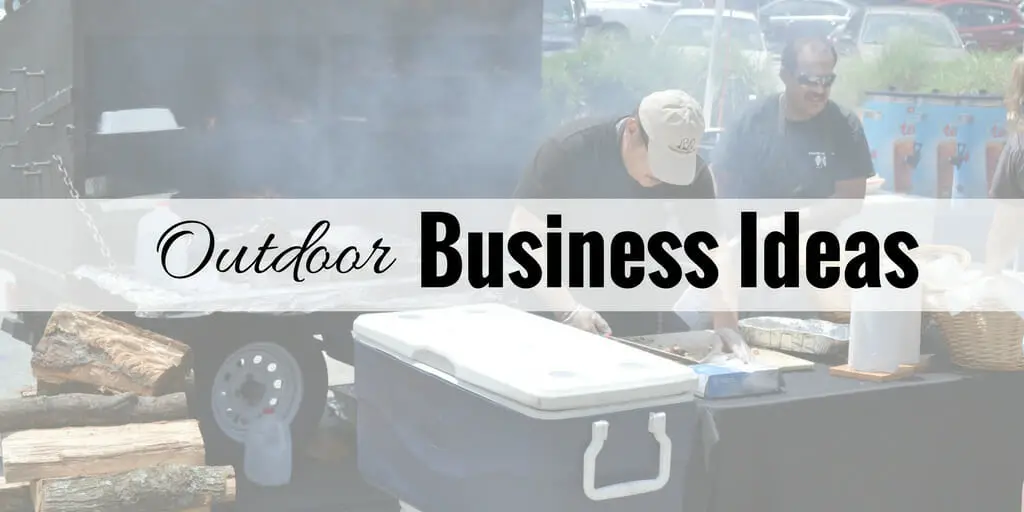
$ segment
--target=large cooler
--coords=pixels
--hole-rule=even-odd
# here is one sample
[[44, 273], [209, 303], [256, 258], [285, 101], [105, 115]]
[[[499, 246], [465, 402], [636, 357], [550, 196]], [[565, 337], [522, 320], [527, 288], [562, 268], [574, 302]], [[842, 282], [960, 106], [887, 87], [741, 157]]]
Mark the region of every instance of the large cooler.
[[366, 480], [422, 512], [613, 512], [624, 511], [681, 512], [685, 474], [697, 425], [694, 398], [697, 376], [683, 365], [541, 317], [502, 305], [487, 304], [407, 312], [362, 315], [354, 323], [359, 469]]

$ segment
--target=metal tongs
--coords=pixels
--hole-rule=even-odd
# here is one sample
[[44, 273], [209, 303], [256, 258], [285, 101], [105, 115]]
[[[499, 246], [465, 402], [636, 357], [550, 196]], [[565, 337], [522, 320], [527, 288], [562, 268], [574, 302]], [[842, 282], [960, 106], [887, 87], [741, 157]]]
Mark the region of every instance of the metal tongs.
[[671, 360], [685, 364], [692, 364], [696, 362], [695, 360], [670, 351], [661, 349], [635, 341], [624, 338], [621, 338], [609, 335], [608, 338], [612, 340], [652, 354]]
[[[736, 340], [730, 339], [722, 333], [717, 331], [690, 331], [681, 333], [669, 333], [642, 337], [650, 341], [646, 343], [637, 340], [608, 336], [613, 340], [650, 353], [678, 362], [693, 364], [707, 363], [719, 360], [724, 357], [736, 357], [743, 361], [749, 361], [749, 351], [742, 339]], [[685, 350], [690, 355], [683, 355], [672, 351], [670, 347], [677, 346]], [[709, 343], [703, 341], [708, 339]], [[725, 352], [726, 347], [729, 351]]]

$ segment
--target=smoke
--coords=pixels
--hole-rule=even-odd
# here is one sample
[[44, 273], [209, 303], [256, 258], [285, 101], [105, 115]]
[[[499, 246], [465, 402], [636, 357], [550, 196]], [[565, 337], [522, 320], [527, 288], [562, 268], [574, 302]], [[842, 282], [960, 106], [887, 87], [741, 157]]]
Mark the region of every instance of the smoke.
[[77, 11], [84, 34], [87, 77], [81, 124], [92, 130], [103, 111], [156, 107], [170, 108], [185, 131], [131, 136], [114, 135], [89, 145], [103, 150], [103, 170], [91, 169], [91, 174], [118, 173], [111, 181], [139, 184], [114, 186], [120, 192], [167, 186], [193, 197], [224, 197], [253, 194], [269, 189], [284, 197], [501, 197], [509, 195], [540, 136], [541, 0], [513, 2], [456, 2], [452, 0], [307, 0], [297, 3], [226, 0], [198, 3], [109, 1]]

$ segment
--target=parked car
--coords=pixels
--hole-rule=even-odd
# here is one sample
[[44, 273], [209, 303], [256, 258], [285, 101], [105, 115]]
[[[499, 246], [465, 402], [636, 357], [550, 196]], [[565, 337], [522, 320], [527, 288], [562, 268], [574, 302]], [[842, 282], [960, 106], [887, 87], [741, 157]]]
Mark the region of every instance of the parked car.
[[545, 53], [573, 50], [577, 48], [586, 32], [590, 28], [599, 27], [603, 20], [598, 16], [587, 14], [585, 3], [581, 0], [544, 0], [542, 39], [543, 38], [542, 48]]
[[914, 0], [911, 5], [916, 5], [935, 8], [947, 15], [957, 28], [963, 41], [976, 43], [979, 49], [1000, 51], [1013, 50], [1021, 50], [1024, 45], [1024, 17], [1016, 5], [1007, 3], [975, 0]]
[[[681, 9], [675, 12], [655, 40], [657, 48], [675, 48], [688, 55], [705, 56], [709, 55], [713, 37], [713, 29], [715, 17], [715, 9], [703, 8], [701, 9]], [[764, 35], [755, 15], [746, 11], [724, 11], [722, 28], [723, 42], [725, 46], [739, 51], [754, 67], [764, 67], [771, 61]]]
[[773, 51], [779, 51], [789, 39], [799, 37], [826, 37], [850, 18], [861, 6], [858, 2], [843, 0], [774, 0], [762, 5], [757, 13], [768, 44]]
[[929, 8], [902, 6], [888, 6], [886, 7], [869, 7], [856, 11], [849, 21], [831, 34], [830, 38], [836, 46], [838, 52], [843, 55], [856, 55], [869, 59], [876, 58], [886, 45], [905, 35], [920, 37], [929, 43], [924, 50], [931, 59], [938, 61], [954, 60], [965, 57], [975, 44], [965, 44], [951, 20], [939, 11]]
[[606, 36], [639, 41], [646, 40], [658, 35], [675, 11], [681, 8], [699, 8], [703, 6], [702, 0], [643, 1], [638, 0], [588, 0], [588, 8], [590, 13], [601, 17], [602, 23], [597, 32]]
[[[756, 96], [756, 84], [749, 81], [773, 63], [756, 16], [750, 12], [726, 10], [723, 14], [720, 48], [738, 52], [750, 67], [746, 70], [730, 70], [716, 95], [713, 111], [708, 113], [713, 127], [726, 124], [745, 108]], [[714, 33], [715, 9], [681, 9], [675, 12], [660, 34], [655, 39], [655, 51], [677, 51], [681, 54], [699, 59], [709, 59]]]

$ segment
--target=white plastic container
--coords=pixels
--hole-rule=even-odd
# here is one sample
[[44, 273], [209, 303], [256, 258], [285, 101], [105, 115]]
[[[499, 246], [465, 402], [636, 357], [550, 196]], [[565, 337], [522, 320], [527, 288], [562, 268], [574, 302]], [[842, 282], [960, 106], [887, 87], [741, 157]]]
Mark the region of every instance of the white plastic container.
[[247, 479], [257, 485], [265, 487], [283, 486], [290, 483], [292, 471], [292, 442], [289, 425], [273, 414], [264, 414], [251, 424], [246, 432], [244, 447], [244, 473]]
[[174, 243], [168, 252], [166, 262], [162, 261], [161, 254], [162, 247], [158, 247], [158, 243], [164, 232], [182, 220], [179, 216], [172, 211], [167, 202], [160, 202], [155, 205], [152, 211], [142, 216], [138, 222], [135, 249], [135, 267], [139, 278], [154, 284], [165, 285], [175, 284], [177, 280], [168, 275], [168, 272], [178, 276], [186, 275], [189, 271], [188, 267], [189, 257], [187, 240], [183, 239]]
[[561, 512], [681, 510], [684, 478], [697, 421], [693, 397], [698, 377], [685, 366], [583, 331], [502, 305], [488, 304], [408, 312], [361, 315], [354, 323], [356, 380], [359, 409], [357, 424], [359, 466], [364, 478], [420, 511]]

